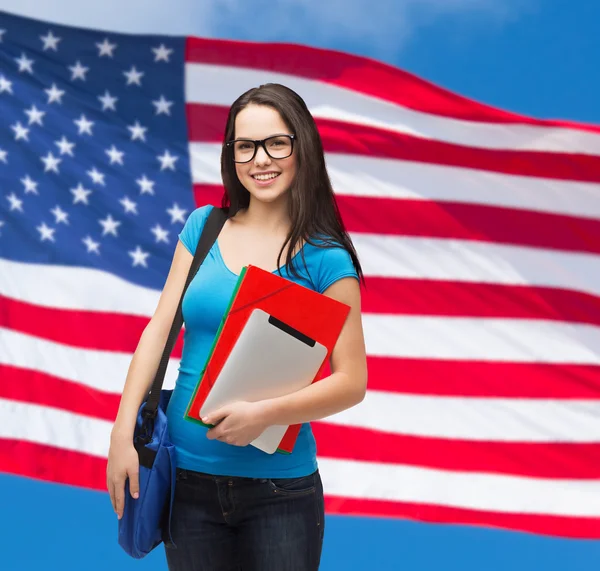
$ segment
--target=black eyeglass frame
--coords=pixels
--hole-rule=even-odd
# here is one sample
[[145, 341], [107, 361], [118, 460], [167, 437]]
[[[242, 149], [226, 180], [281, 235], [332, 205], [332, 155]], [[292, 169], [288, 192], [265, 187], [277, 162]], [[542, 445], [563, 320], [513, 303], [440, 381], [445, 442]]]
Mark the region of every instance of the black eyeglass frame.
[[[255, 157], [260, 145], [264, 149], [267, 156], [274, 160], [282, 160], [288, 158], [293, 154], [296, 137], [294, 134], [276, 134], [261, 140], [255, 140], [242, 138], [231, 140], [226, 142], [225, 145], [232, 150], [232, 157], [234, 162], [238, 164], [244, 164], [252, 161]], [[273, 157], [269, 152], [266, 146], [266, 141], [277, 138], [281, 138], [282, 137], [286, 137], [290, 139], [291, 143], [291, 149], [290, 154], [285, 157]], [[254, 143], [254, 153], [247, 161], [236, 161], [233, 146], [236, 142], [250, 142]]]

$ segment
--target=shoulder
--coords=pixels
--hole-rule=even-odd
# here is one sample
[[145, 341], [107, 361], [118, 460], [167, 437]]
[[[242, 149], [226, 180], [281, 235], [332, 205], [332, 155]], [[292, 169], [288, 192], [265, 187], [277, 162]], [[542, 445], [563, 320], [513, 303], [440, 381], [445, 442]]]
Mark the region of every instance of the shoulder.
[[358, 275], [351, 256], [349, 252], [340, 244], [322, 239], [318, 239], [306, 244], [305, 247], [307, 264], [317, 290], [322, 293], [332, 284], [345, 277], [353, 277], [358, 279]]
[[213, 210], [214, 206], [210, 205], [205, 205], [194, 210], [190, 213], [180, 234], [179, 233], [179, 238], [189, 252], [193, 255], [201, 233], [203, 229], [209, 214]]

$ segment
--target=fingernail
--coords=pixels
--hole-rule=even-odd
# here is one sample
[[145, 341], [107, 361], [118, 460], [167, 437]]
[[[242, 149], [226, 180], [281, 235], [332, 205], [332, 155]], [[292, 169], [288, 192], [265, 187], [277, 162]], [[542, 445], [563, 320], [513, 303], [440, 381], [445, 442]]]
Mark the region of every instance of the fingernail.
[[206, 417], [201, 420], [206, 424], [208, 424], [208, 418]]
[[133, 495], [134, 499], [138, 499], [139, 495], [136, 491]]

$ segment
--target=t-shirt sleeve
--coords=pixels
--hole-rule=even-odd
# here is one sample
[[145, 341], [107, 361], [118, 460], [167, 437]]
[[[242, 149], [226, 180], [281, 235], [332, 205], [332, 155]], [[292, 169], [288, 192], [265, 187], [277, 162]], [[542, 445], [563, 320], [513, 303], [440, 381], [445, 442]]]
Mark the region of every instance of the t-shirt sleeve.
[[355, 277], [358, 281], [358, 275], [353, 263], [350, 255], [346, 249], [337, 246], [329, 248], [323, 248], [319, 269], [318, 288], [319, 293], [323, 293], [326, 289], [339, 280], [346, 277]]
[[211, 205], [206, 205], [195, 210], [190, 214], [182, 230], [179, 235], [179, 239], [190, 253], [194, 255], [201, 233], [210, 212], [214, 207]]

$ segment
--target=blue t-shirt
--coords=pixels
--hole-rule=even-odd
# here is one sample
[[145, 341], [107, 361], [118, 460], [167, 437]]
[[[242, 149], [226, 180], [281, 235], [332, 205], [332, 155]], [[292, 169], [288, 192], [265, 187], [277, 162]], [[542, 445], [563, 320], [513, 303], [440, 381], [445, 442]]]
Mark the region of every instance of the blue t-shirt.
[[[215, 337], [239, 277], [226, 266], [221, 255], [218, 243], [216, 241], [189, 287], [183, 301], [183, 312], [185, 324], [184, 345], [177, 381], [167, 412], [170, 435], [177, 451], [177, 465], [182, 468], [215, 475], [266, 478], [303, 477], [317, 470], [315, 441], [309, 423], [303, 424], [292, 454], [267, 454], [250, 445], [241, 447], [206, 438], [206, 427], [184, 419], [185, 412], [206, 362]], [[357, 275], [348, 251], [340, 247], [326, 248], [305, 243], [303, 250], [306, 266], [302, 262], [302, 255], [296, 255], [301, 262], [295, 265], [301, 275], [300, 279], [288, 274], [286, 269], [281, 269], [281, 275], [304, 286], [322, 293], [332, 284], [342, 278]], [[212, 206], [204, 206], [191, 213], [179, 236], [184, 246], [193, 254], [205, 223]]]

